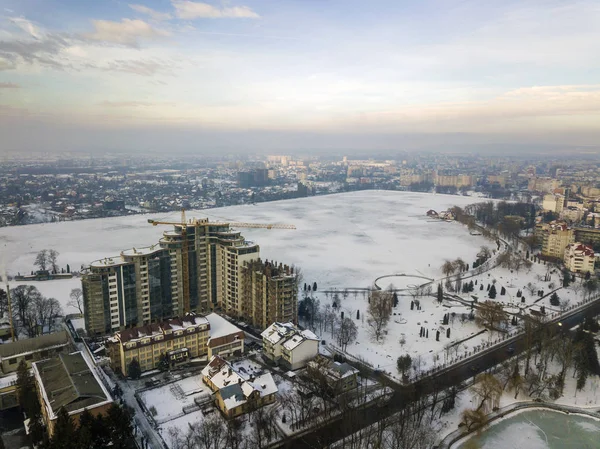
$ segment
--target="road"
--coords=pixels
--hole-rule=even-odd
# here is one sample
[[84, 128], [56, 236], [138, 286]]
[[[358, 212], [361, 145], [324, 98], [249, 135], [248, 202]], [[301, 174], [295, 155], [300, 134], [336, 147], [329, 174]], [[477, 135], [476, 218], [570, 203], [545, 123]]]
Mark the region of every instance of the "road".
[[[361, 422], [363, 428], [368, 426], [399, 411], [403, 405], [417, 397], [431, 392], [434, 385], [438, 390], [456, 385], [472, 377], [476, 374], [491, 368], [516, 354], [523, 352], [526, 348], [524, 335], [520, 334], [456, 364], [427, 378], [422, 379], [411, 385], [407, 386], [398, 385], [391, 399], [386, 405], [379, 407], [375, 405], [356, 412], [356, 419], [352, 422]], [[285, 441], [280, 447], [288, 449], [321, 449], [359, 430], [356, 426], [349, 428], [343, 425], [342, 419], [336, 419], [318, 429], [313, 432]], [[544, 326], [555, 327], [557, 332], [559, 321], [563, 329], [568, 329], [582, 322], [587, 315], [600, 315], [600, 298], [573, 310], [556, 319], [547, 322]], [[508, 353], [508, 347], [514, 347], [514, 352]]]

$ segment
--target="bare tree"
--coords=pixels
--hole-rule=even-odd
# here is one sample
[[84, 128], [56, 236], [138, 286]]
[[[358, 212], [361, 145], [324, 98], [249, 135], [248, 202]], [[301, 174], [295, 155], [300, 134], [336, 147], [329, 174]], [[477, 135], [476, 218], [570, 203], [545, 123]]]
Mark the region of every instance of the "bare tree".
[[33, 304], [42, 295], [35, 286], [29, 285], [21, 285], [11, 290], [11, 299], [13, 307], [13, 313], [15, 316], [15, 320], [20, 327], [24, 327], [29, 320], [28, 313]]
[[490, 258], [492, 254], [490, 248], [486, 246], [481, 246], [480, 250], [478, 255], [486, 259], [488, 259]]
[[496, 303], [492, 301], [487, 300], [480, 304], [476, 311], [476, 322], [480, 327], [484, 327], [490, 330], [490, 335], [493, 330], [498, 330], [498, 327], [508, 320], [508, 314], [504, 311], [503, 307], [500, 303]]
[[530, 295], [533, 296], [537, 290], [538, 289], [536, 285], [529, 282], [526, 286], [526, 288]]
[[480, 399], [480, 403], [476, 410], [482, 410], [485, 412], [489, 412], [492, 408], [497, 406], [498, 402], [503, 390], [501, 382], [494, 376], [492, 374], [482, 373], [476, 377], [475, 381], [476, 383], [471, 387], [471, 391]]
[[8, 308], [8, 296], [6, 292], [6, 291], [1, 288], [0, 289], [0, 318], [4, 316], [5, 312], [7, 312]]
[[392, 312], [393, 300], [392, 294], [387, 291], [382, 291], [377, 290], [372, 291], [367, 314], [367, 322], [371, 332], [371, 336], [378, 342], [380, 341], [386, 329]]
[[483, 425], [486, 421], [486, 415], [484, 411], [479, 409], [473, 410], [469, 409], [465, 409], [461, 416], [464, 423], [466, 427], [469, 431], [475, 428], [478, 428]]
[[445, 277], [449, 277], [450, 276], [454, 273], [456, 268], [454, 264], [449, 260], [446, 260], [442, 266], [441, 269]]
[[34, 265], [38, 266], [40, 270], [45, 271], [47, 267], [48, 263], [48, 254], [47, 250], [44, 249], [39, 252], [36, 256], [35, 260]]
[[83, 296], [82, 289], [80, 288], [75, 288], [71, 290], [70, 295], [70, 301], [67, 302], [67, 306], [76, 308], [79, 310], [80, 314], [84, 313], [83, 308], [84, 304], [83, 301]]
[[357, 327], [353, 320], [348, 317], [346, 317], [340, 321], [337, 332], [337, 340], [339, 345], [343, 351], [346, 351], [347, 345], [355, 341], [358, 333]]
[[464, 271], [466, 266], [466, 264], [463, 259], [459, 257], [455, 260], [452, 263], [454, 267], [454, 271], [460, 273]]
[[48, 262], [51, 266], [52, 272], [54, 273], [58, 273], [59, 269], [57, 262], [58, 255], [59, 255], [58, 251], [54, 250], [55, 249], [50, 249], [47, 254]]

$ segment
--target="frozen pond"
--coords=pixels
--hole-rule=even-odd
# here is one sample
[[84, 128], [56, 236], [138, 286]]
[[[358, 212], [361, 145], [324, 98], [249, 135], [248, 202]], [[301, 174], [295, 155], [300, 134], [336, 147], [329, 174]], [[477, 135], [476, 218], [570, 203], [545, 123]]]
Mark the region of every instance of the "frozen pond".
[[[503, 449], [507, 448], [516, 449], [595, 449], [600, 448], [600, 421], [584, 415], [569, 414], [548, 410], [537, 409], [521, 412], [492, 425], [480, 435], [453, 446], [453, 449], [466, 449], [473, 447], [484, 449]], [[475, 440], [476, 444], [472, 444], [471, 440]]]

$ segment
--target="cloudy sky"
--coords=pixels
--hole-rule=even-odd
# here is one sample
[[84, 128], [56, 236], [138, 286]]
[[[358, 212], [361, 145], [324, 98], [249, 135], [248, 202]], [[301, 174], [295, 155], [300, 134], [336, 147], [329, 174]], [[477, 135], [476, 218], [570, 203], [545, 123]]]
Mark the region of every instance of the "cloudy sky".
[[514, 143], [591, 145], [600, 142], [600, 5], [599, 1], [483, 0], [232, 0], [203, 2], [182, 0], [2, 0], [0, 7], [0, 151], [59, 149], [190, 150], [235, 149], [387, 148], [410, 149], [425, 145], [451, 145], [506, 142]]

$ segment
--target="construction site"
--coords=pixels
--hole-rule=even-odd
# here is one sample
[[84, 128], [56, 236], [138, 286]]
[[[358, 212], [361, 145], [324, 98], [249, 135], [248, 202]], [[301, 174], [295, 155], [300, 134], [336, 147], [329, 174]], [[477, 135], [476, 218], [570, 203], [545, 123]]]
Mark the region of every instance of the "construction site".
[[[217, 311], [248, 322], [261, 329], [265, 322], [282, 321], [297, 321], [297, 286], [293, 268], [287, 265], [279, 264], [272, 270], [273, 262], [261, 261], [259, 244], [246, 240], [236, 228], [250, 228], [294, 230], [294, 225], [214, 221], [203, 219], [187, 219], [184, 210], [179, 221], [148, 220], [148, 224], [172, 226], [171, 230], [164, 231], [159, 241], [151, 246], [124, 250], [118, 255], [97, 260], [85, 268], [82, 279], [85, 308], [86, 329], [89, 335], [106, 335], [127, 327], [138, 326], [193, 312], [203, 314]], [[268, 297], [271, 308], [266, 307]], [[242, 296], [244, 289], [248, 294]]]

